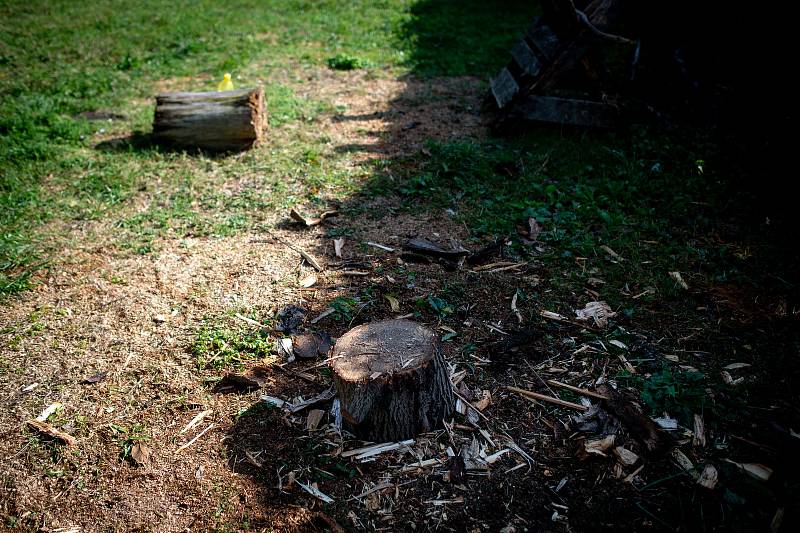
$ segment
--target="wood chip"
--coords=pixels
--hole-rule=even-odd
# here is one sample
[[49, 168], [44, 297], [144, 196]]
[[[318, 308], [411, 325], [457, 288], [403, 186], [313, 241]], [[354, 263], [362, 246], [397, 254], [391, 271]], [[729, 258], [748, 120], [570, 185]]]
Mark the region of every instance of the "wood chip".
[[213, 413], [213, 410], [209, 409], [203, 411], [199, 413], [194, 417], [192, 419], [186, 426], [183, 427], [179, 433], [179, 435], [183, 434], [197, 426], [202, 420], [208, 416]]
[[36, 421], [41, 422], [45, 422], [50, 416], [63, 407], [63, 404], [59, 402], [55, 402], [47, 406], [36, 418]]
[[593, 301], [587, 303], [584, 308], [575, 311], [576, 315], [579, 320], [588, 320], [593, 321], [596, 326], [600, 328], [605, 328], [608, 324], [608, 319], [616, 316], [616, 314], [605, 301]]
[[305, 484], [301, 482], [297, 481], [297, 485], [304, 489], [305, 491], [326, 503], [333, 503], [335, 500], [329, 496], [321, 492], [315, 485]]
[[338, 258], [342, 258], [342, 251], [344, 243], [344, 238], [337, 238], [333, 240], [334, 246], [334, 252], [336, 257]]
[[718, 473], [716, 469], [713, 465], [707, 464], [697, 479], [697, 483], [707, 489], [712, 490], [716, 487], [718, 480]]
[[38, 420], [27, 420], [27, 425], [46, 435], [61, 441], [67, 445], [72, 446], [76, 445], [77, 441], [74, 437], [66, 433], [59, 431], [49, 424]]
[[318, 282], [318, 278], [315, 274], [311, 273], [303, 278], [299, 281], [299, 285], [303, 288], [310, 288]]
[[764, 482], [769, 480], [773, 472], [771, 468], [759, 463], [739, 463], [728, 459], [724, 459], [725, 461], [738, 467], [747, 474], [755, 479]]
[[492, 401], [492, 397], [490, 391], [484, 389], [482, 392], [481, 398], [479, 401], [475, 402], [474, 406], [481, 412], [485, 410], [490, 405]]
[[212, 423], [192, 439], [183, 445], [178, 448], [175, 453], [179, 453], [188, 448], [192, 445], [201, 437], [216, 426]]
[[295, 248], [295, 251], [301, 255], [313, 268], [320, 272], [324, 270], [316, 258], [309, 253], [299, 248]]
[[606, 245], [602, 245], [601, 244], [600, 249], [604, 251], [612, 258], [618, 261], [624, 261], [624, 259], [616, 252], [608, 246]]
[[315, 431], [317, 428], [325, 413], [325, 411], [319, 409], [315, 409], [310, 411], [307, 417], [306, 424], [306, 429], [309, 431]]
[[517, 306], [517, 301], [519, 293], [519, 290], [515, 291], [511, 301], [511, 305], [510, 305], [512, 312], [514, 312], [520, 324], [523, 322], [522, 316]]
[[369, 241], [366, 244], [373, 247], [389, 252], [394, 252], [395, 250], [396, 249], [381, 244]]
[[345, 458], [353, 456], [356, 456], [356, 459], [364, 459], [388, 451], [392, 451], [400, 448], [404, 446], [409, 446], [415, 442], [414, 439], [411, 439], [399, 442], [390, 442], [377, 444], [355, 449], [342, 452], [341, 457]]
[[308, 227], [316, 226], [326, 219], [338, 215], [338, 211], [335, 210], [331, 210], [321, 213], [319, 217], [308, 217], [303, 215], [293, 207], [289, 212], [290, 218]]
[[592, 440], [582, 440], [581, 445], [578, 451], [578, 457], [582, 459], [586, 459], [591, 455], [597, 455], [605, 457], [607, 456], [607, 452], [614, 447], [615, 439], [615, 434], [611, 434], [602, 439]]
[[358, 277], [364, 277], [370, 275], [370, 272], [366, 271], [352, 270], [344, 270], [340, 272], [343, 276]]
[[725, 370], [733, 370], [750, 367], [751, 365], [747, 363], [733, 363], [724, 367]]
[[335, 311], [336, 310], [331, 307], [327, 308], [322, 312], [315, 318], [310, 321], [311, 324], [315, 324], [324, 318], [334, 313]]
[[638, 455], [631, 451], [623, 447], [619, 446], [614, 448], [613, 452], [616, 457], [620, 463], [624, 466], [631, 466], [635, 464], [639, 459]]
[[688, 285], [683, 279], [680, 273], [681, 272], [674, 271], [673, 272], [669, 272], [670, 277], [676, 282], [676, 284], [684, 290], [688, 290], [689, 289]]
[[262, 329], [270, 329], [269, 327], [257, 321], [245, 316], [238, 313], [237, 312], [234, 316], [238, 319], [243, 321], [249, 324], [253, 325]]
[[628, 483], [628, 484], [632, 483], [635, 478], [643, 469], [645, 465], [643, 463], [642, 465], [638, 467], [635, 471], [628, 475], [623, 481], [624, 483]]
[[278, 408], [282, 408], [286, 403], [285, 401], [279, 398], [274, 397], [267, 395], [262, 395], [261, 400], [274, 406]]
[[706, 437], [705, 433], [704, 420], [702, 416], [698, 414], [694, 414], [694, 425], [693, 446], [698, 447], [706, 447]]
[[384, 298], [389, 302], [390, 306], [392, 312], [398, 312], [400, 311], [400, 307], [399, 302], [397, 298], [391, 295], [384, 295]]

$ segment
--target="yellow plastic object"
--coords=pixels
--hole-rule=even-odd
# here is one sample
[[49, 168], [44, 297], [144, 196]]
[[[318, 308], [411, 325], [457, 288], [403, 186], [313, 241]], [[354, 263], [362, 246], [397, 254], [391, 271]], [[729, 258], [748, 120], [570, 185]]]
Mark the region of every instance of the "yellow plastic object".
[[234, 86], [231, 80], [231, 73], [225, 73], [222, 81], [218, 85], [218, 91], [229, 91], [234, 89]]

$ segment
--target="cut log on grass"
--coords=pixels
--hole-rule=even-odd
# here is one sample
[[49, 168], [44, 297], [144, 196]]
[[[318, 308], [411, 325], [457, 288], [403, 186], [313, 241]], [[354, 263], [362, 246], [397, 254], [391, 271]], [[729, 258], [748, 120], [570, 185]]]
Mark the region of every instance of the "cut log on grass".
[[451, 416], [454, 408], [454, 398], [438, 338], [433, 332], [409, 320], [391, 319], [359, 326], [349, 331], [337, 341], [332, 355], [334, 380], [340, 397], [342, 420], [345, 428], [361, 439], [378, 442], [400, 441], [443, 426], [443, 420]]
[[215, 152], [238, 151], [249, 149], [261, 139], [262, 130], [266, 125], [266, 113], [264, 101], [263, 88], [257, 88], [218, 92], [188, 93], [169, 93], [156, 96], [156, 107], [153, 128], [153, 135], [156, 142], [169, 147], [188, 150], [199, 149]]

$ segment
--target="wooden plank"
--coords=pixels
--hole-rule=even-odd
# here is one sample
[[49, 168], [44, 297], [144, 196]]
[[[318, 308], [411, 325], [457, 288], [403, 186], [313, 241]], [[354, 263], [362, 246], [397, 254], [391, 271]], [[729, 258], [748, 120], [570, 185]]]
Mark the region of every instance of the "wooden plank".
[[519, 86], [508, 68], [503, 68], [500, 72], [497, 77], [491, 80], [491, 90], [500, 109], [504, 108], [514, 97], [519, 91]]
[[525, 74], [529, 76], [534, 77], [538, 75], [540, 71], [540, 65], [536, 55], [524, 39], [516, 44], [512, 50], [511, 53], [514, 60]]
[[540, 122], [602, 128], [615, 128], [619, 114], [617, 108], [605, 103], [545, 96], [530, 95], [515, 106], [515, 112], [523, 119]]
[[531, 26], [526, 33], [526, 37], [535, 50], [542, 54], [545, 59], [552, 60], [555, 56], [559, 47], [559, 39], [549, 26], [541, 24], [538, 18]]

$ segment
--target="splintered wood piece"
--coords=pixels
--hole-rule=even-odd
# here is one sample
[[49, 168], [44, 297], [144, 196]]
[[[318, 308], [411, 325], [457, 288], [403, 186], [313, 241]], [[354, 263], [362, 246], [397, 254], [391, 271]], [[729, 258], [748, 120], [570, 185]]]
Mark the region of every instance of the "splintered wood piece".
[[214, 152], [239, 151], [249, 149], [261, 139], [262, 131], [267, 122], [264, 100], [263, 87], [230, 91], [190, 93], [186, 92], [161, 94], [156, 96], [156, 106], [153, 127], [153, 136], [158, 143], [180, 149], [201, 149]]
[[48, 423], [37, 420], [28, 420], [27, 423], [31, 427], [48, 436], [59, 440], [69, 446], [74, 446], [78, 441], [72, 436], [56, 429]]
[[338, 340], [332, 353], [334, 382], [338, 391], [344, 428], [362, 439], [377, 442], [391, 442], [405, 440], [443, 426], [443, 420], [453, 415], [454, 397], [440, 343], [435, 333], [411, 321], [403, 319], [390, 319], [359, 326], [349, 331]]

